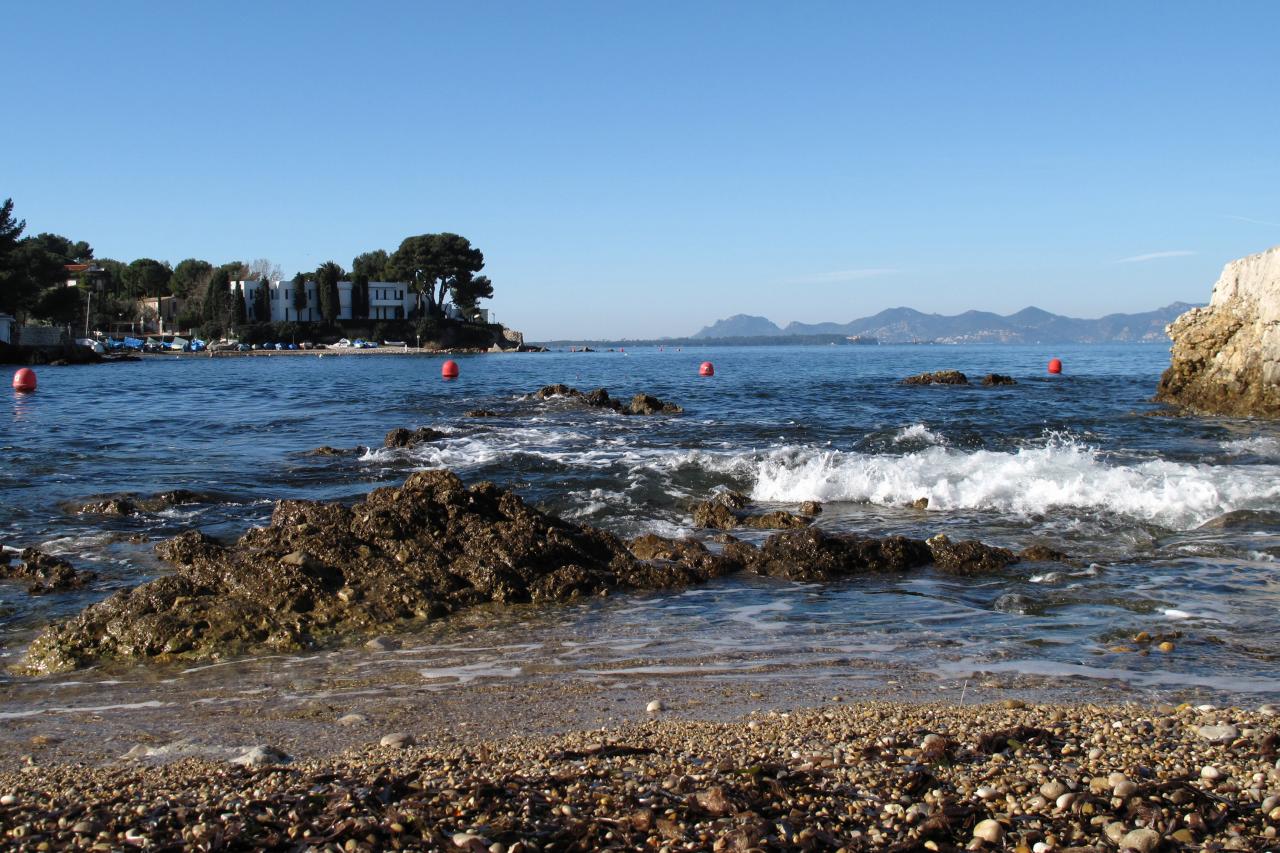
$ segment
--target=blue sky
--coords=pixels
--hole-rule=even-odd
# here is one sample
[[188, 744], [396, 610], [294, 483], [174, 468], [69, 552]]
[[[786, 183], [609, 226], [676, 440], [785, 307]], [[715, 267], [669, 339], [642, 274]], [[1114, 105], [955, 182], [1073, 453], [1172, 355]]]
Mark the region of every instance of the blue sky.
[[1078, 316], [1145, 310], [1177, 300], [1205, 301], [1224, 262], [1280, 243], [1280, 3], [615, 3], [27, 3], [6, 5], [0, 40], [7, 92], [0, 146], [0, 198], [11, 196], [29, 228], [88, 240], [103, 258], [273, 259], [289, 273], [374, 248], [394, 249], [405, 235], [448, 230], [466, 235], [487, 254], [496, 317], [532, 338], [681, 335], [735, 312], [762, 314], [778, 322], [844, 320], [900, 305], [949, 314], [970, 308], [1010, 312], [1030, 304]]

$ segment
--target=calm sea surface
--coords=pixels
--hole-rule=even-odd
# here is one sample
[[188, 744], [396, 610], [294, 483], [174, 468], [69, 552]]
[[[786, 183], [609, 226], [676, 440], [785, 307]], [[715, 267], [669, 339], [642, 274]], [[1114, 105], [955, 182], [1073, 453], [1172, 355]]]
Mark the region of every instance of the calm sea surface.
[[[737, 577], [698, 589], [547, 608], [514, 608], [473, 617], [466, 644], [423, 635], [415, 650], [430, 685], [562, 673], [613, 678], [690, 671], [721, 679], [766, 668], [796, 678], [855, 679], [870, 666], [908, 668], [937, 677], [1030, 677], [1112, 684], [1161, 696], [1280, 698], [1280, 427], [1238, 420], [1156, 417], [1149, 399], [1168, 360], [1167, 346], [1007, 347], [1008, 346], [764, 348], [493, 355], [460, 358], [461, 380], [440, 381], [441, 359], [414, 356], [149, 359], [135, 364], [40, 369], [36, 395], [0, 394], [0, 540], [11, 547], [38, 546], [101, 575], [89, 592], [29, 597], [21, 584], [0, 583], [0, 663], [15, 664], [36, 629], [109, 594], [167, 571], [151, 552], [153, 542], [194, 526], [227, 538], [266, 520], [279, 497], [351, 500], [424, 467], [449, 467], [469, 482], [491, 479], [544, 509], [620, 533], [690, 534], [690, 504], [725, 486], [764, 502], [823, 501], [822, 527], [861, 534], [970, 537], [1014, 548], [1042, 542], [1077, 558], [1072, 566], [1016, 565], [995, 576], [961, 580], [926, 571], [816, 586]], [[685, 406], [684, 415], [630, 418], [522, 396], [555, 381], [624, 398], [641, 390]], [[112, 492], [154, 493], [176, 487], [209, 493], [211, 502], [120, 519], [67, 514], [63, 503]], [[342, 458], [304, 455], [318, 445], [379, 447], [387, 429], [421, 424], [443, 429], [449, 438], [411, 451], [374, 450]], [[946, 368], [1012, 374], [1017, 387], [903, 387], [898, 380], [916, 372]], [[1173, 653], [1118, 651], [1138, 632], [1177, 634]], [[1063, 358], [1064, 376], [1044, 374], [1050, 356]], [[696, 375], [703, 359], [715, 361], [715, 378]], [[493, 409], [499, 418], [467, 419], [474, 408]], [[2, 677], [29, 698], [34, 683]], [[926, 496], [928, 511], [904, 508]], [[1234, 524], [1209, 523], [1231, 512]]]

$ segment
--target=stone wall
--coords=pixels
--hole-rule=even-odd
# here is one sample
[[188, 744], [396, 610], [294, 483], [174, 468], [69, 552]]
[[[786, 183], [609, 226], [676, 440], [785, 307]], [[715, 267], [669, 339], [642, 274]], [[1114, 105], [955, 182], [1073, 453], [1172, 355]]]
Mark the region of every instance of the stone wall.
[[28, 325], [22, 325], [18, 331], [17, 339], [14, 343], [24, 347], [49, 348], [62, 346], [67, 340], [64, 330], [60, 327]]
[[1269, 250], [1228, 263], [1214, 286], [1210, 304], [1181, 315], [1166, 330], [1173, 341], [1171, 365], [1163, 374], [1157, 392], [1157, 399], [1203, 413], [1245, 416], [1280, 417], [1280, 245]]

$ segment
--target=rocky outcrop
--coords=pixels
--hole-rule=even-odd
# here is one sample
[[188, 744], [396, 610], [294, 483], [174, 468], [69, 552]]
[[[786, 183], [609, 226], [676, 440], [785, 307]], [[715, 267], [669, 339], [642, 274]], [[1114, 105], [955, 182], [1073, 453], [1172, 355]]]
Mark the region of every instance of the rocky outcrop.
[[1202, 413], [1242, 416], [1280, 417], [1280, 246], [1228, 263], [1214, 286], [1208, 307], [1194, 308], [1177, 318], [1166, 330], [1173, 341], [1171, 363], [1159, 382], [1156, 399]]
[[945, 371], [927, 372], [906, 378], [901, 383], [905, 385], [929, 385], [933, 384], [954, 385], [966, 385], [970, 384], [966, 375], [958, 370], [943, 370]]
[[296, 650], [314, 647], [329, 637], [375, 631], [407, 620], [435, 618], [483, 602], [558, 601], [620, 589], [660, 588], [699, 582], [742, 567], [729, 558], [710, 554], [702, 545], [647, 541], [635, 545], [643, 560], [613, 535], [528, 508], [518, 496], [485, 482], [468, 489], [453, 473], [438, 470], [415, 473], [401, 487], [376, 489], [355, 506], [295, 500], [277, 502], [269, 527], [254, 528], [227, 547], [194, 530], [158, 545], [158, 555], [176, 565], [176, 572], [99, 602], [65, 623], [49, 627], [31, 646], [26, 662], [33, 671], [62, 671], [108, 658], [208, 658], [257, 650]]
[[999, 386], [1012, 386], [1018, 384], [1011, 376], [994, 373], [984, 375], [981, 384], [986, 387]]
[[[380, 633], [402, 623], [429, 620], [482, 603], [556, 602], [611, 592], [681, 587], [742, 571], [800, 580], [829, 580], [867, 572], [899, 572], [934, 563], [945, 572], [964, 575], [998, 570], [1017, 559], [1011, 552], [974, 542], [952, 543], [943, 536], [924, 541], [895, 536], [879, 539], [833, 534], [809, 526], [772, 535], [760, 548], [725, 535], [716, 550], [700, 542], [647, 535], [625, 542], [605, 531], [557, 518], [527, 506], [517, 495], [486, 482], [469, 487], [447, 470], [415, 472], [400, 488], [378, 488], [356, 505], [292, 500], [277, 501], [269, 526], [253, 528], [228, 546], [194, 530], [157, 545], [157, 554], [175, 566], [175, 572], [93, 604], [71, 619], [48, 627], [27, 650], [28, 672], [63, 671], [111, 659], [208, 659], [260, 651], [298, 651], [347, 637]], [[745, 498], [729, 496], [719, 505], [746, 507]]]
[[666, 402], [645, 393], [637, 393], [626, 406], [620, 401], [611, 397], [606, 389], [600, 388], [586, 393], [562, 384], [553, 384], [542, 388], [530, 395], [533, 399], [544, 400], [560, 397], [572, 399], [580, 402], [589, 407], [606, 409], [625, 415], [676, 414], [684, 411], [679, 405]]
[[85, 514], [126, 516], [141, 513], [156, 513], [176, 506], [217, 502], [219, 498], [210, 494], [184, 489], [177, 489], [150, 495], [139, 495], [130, 493], [103, 495], [72, 502], [64, 508], [75, 514]]
[[0, 579], [24, 581], [28, 583], [27, 590], [29, 594], [39, 595], [82, 588], [98, 577], [93, 571], [78, 571], [67, 561], [32, 548], [25, 548], [19, 554], [19, 561], [15, 564], [11, 562], [11, 555], [9, 551], [0, 548]]
[[696, 527], [723, 530], [729, 530], [742, 527], [766, 529], [794, 529], [806, 527], [813, 522], [812, 516], [822, 511], [818, 502], [806, 502], [801, 508], [813, 510], [803, 515], [798, 515], [782, 510], [762, 512], [751, 508], [750, 500], [742, 494], [730, 490], [717, 493], [707, 500], [696, 505], [693, 511], [693, 522]]
[[446, 437], [446, 433], [427, 427], [422, 427], [412, 430], [402, 427], [389, 430], [384, 439], [384, 447], [390, 449], [407, 449], [412, 448], [420, 444], [435, 441]]

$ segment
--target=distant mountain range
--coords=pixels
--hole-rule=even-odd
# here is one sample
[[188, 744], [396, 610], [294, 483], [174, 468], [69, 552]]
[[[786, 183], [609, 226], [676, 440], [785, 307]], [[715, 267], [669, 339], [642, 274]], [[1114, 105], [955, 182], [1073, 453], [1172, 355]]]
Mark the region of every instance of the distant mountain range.
[[1153, 311], [1131, 314], [1112, 314], [1096, 319], [1072, 318], [1029, 307], [1008, 316], [973, 310], [952, 316], [925, 313], [906, 307], [890, 309], [842, 324], [830, 322], [811, 324], [792, 322], [782, 328], [764, 317], [739, 314], [717, 321], [694, 334], [694, 339], [820, 335], [835, 335], [875, 339], [882, 343], [1093, 343], [1159, 341], [1167, 340], [1163, 329], [1177, 317], [1194, 306], [1188, 303], [1176, 302]]

